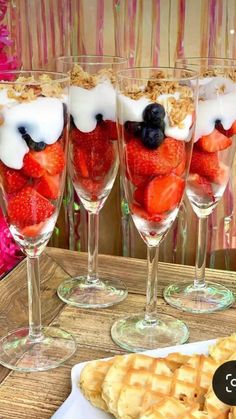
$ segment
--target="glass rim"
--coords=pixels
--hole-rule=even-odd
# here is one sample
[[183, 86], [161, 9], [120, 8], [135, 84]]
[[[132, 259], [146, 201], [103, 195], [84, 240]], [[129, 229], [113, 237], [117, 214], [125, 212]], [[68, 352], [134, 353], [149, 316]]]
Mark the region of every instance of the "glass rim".
[[[56, 61], [61, 62], [65, 64], [70, 64], [70, 60], [72, 60], [72, 63], [82, 64], [86, 64], [91, 66], [94, 65], [123, 64], [127, 62], [128, 60], [129, 59], [121, 56], [115, 55], [91, 54], [87, 55], [85, 54], [81, 54], [83, 55], [68, 55], [60, 56], [55, 58]], [[101, 62], [97, 61], [83, 61], [83, 59], [92, 59], [97, 60], [100, 58], [104, 58], [105, 60]], [[118, 61], [111, 61], [115, 59]]]
[[[45, 75], [58, 76], [58, 78], [50, 80], [50, 82], [47, 80], [45, 83], [58, 83], [67, 81], [70, 82], [70, 78], [67, 73], [53, 71], [41, 70], [0, 70], [0, 84], [20, 84], [25, 85], [33, 83], [29, 81], [20, 81], [14, 80], [16, 81], [6, 80], [1, 80], [1, 75], [10, 75], [10, 74], [14, 75], [18, 74], [19, 76], [22, 75], [24, 76], [26, 74], [32, 73], [32, 75], [37, 74]], [[43, 84], [44, 82], [45, 81], [41, 81], [39, 82]]]
[[[213, 60], [216, 62], [214, 63], [207, 63], [205, 64], [209, 67], [220, 68], [228, 69], [236, 67], [236, 58], [230, 58], [224, 57], [226, 58], [220, 57], [187, 57], [183, 58], [179, 58], [175, 60], [176, 65], [182, 64], [186, 64], [186, 69], [187, 71], [188, 67], [199, 66], [206, 60]], [[224, 64], [223, 61], [228, 61], [228, 63]], [[189, 60], [194, 60], [192, 61], [194, 62], [189, 62]], [[232, 64], [229, 63], [232, 62]], [[191, 70], [191, 68], [188, 69]], [[179, 68], [181, 67], [176, 67]]]
[[[144, 80], [148, 81], [150, 80], [154, 81], [156, 80], [160, 82], [169, 81], [177, 81], [188, 80], [186, 81], [198, 79], [198, 77], [199, 73], [197, 71], [189, 69], [184, 68], [180, 68], [173, 66], [172, 67], [166, 66], [159, 66], [157, 67], [131, 67], [121, 70], [116, 73], [116, 76], [118, 80]], [[131, 72], [137, 70], [147, 70], [152, 71], [152, 70], [156, 71], [169, 70], [182, 70], [188, 73], [189, 73], [189, 77], [176, 77], [174, 76], [169, 78], [163, 77], [158, 78], [152, 77], [141, 77], [129, 76], [125, 74], [133, 73]]]

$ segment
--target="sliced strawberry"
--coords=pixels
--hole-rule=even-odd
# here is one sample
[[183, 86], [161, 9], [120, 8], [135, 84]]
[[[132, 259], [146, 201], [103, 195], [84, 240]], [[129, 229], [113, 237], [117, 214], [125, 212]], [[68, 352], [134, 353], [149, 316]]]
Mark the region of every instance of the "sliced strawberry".
[[190, 167], [190, 172], [199, 174], [201, 176], [209, 177], [214, 176], [215, 172], [219, 169], [219, 161], [217, 152], [212, 152], [210, 153], [199, 150], [195, 144], [194, 148]]
[[181, 162], [179, 164], [175, 169], [173, 169], [172, 173], [176, 174], [176, 175], [181, 177], [182, 176], [184, 175], [186, 168], [186, 151], [184, 147], [184, 149], [183, 158]]
[[183, 196], [185, 183], [183, 179], [173, 174], [169, 174], [171, 175], [160, 177], [155, 177], [147, 186], [145, 190], [144, 197], [144, 204], [146, 211], [150, 214], [160, 214], [164, 212], [168, 211], [176, 207], [180, 202]]
[[10, 223], [14, 224], [20, 228], [37, 224], [45, 220], [51, 216], [54, 212], [55, 208], [50, 202], [31, 187], [27, 186], [10, 199], [8, 203], [8, 215]]
[[95, 201], [99, 199], [100, 195], [103, 193], [104, 187], [104, 183], [102, 180], [98, 181], [94, 181], [91, 179], [83, 179], [81, 178], [79, 182], [80, 185], [84, 190], [85, 191], [91, 195], [91, 200]]
[[24, 227], [21, 231], [21, 234], [25, 237], [37, 237], [41, 232], [43, 228], [45, 223], [43, 222], [41, 222], [41, 223]]
[[40, 164], [34, 157], [34, 151], [31, 151], [25, 155], [23, 162], [23, 170], [24, 174], [30, 177], [36, 178], [40, 178], [41, 177], [45, 174], [45, 170], [44, 169]]
[[89, 178], [94, 180], [98, 180], [106, 176], [114, 164], [116, 160], [115, 159], [115, 154], [113, 146], [113, 143], [109, 140], [104, 139], [102, 142], [92, 143], [91, 142], [90, 146], [82, 147], [77, 143], [73, 148], [73, 161], [75, 173], [85, 178]]
[[153, 150], [147, 148], [137, 139], [133, 139], [127, 143], [126, 150], [126, 156], [129, 175], [131, 178], [135, 175], [147, 176], [154, 175], [161, 175], [170, 173], [173, 169], [177, 167], [184, 158], [184, 153], [185, 147], [184, 142], [180, 141], [170, 138], [166, 138], [163, 142], [157, 149]]
[[107, 127], [108, 133], [108, 138], [113, 141], [117, 141], [118, 137], [117, 129], [116, 124], [115, 122], [108, 120], [106, 120], [105, 123]]
[[214, 183], [221, 185], [226, 185], [229, 179], [230, 173], [228, 166], [221, 162], [219, 163], [219, 167], [210, 177], [209, 175], [209, 180]]
[[73, 128], [70, 133], [71, 140], [81, 147], [86, 148], [88, 147], [90, 149], [94, 144], [98, 142], [103, 143], [104, 140], [110, 140], [110, 138], [108, 138], [109, 134], [109, 126], [103, 121], [99, 123], [98, 123], [96, 127], [93, 131], [89, 132], [83, 132], [77, 129], [78, 128]]
[[230, 137], [236, 134], [236, 120], [235, 120], [231, 127], [228, 131], [228, 136]]
[[89, 176], [89, 169], [87, 163], [87, 156], [86, 151], [77, 146], [73, 148], [73, 164], [76, 175], [82, 176], [84, 178], [88, 178]]
[[35, 188], [40, 194], [49, 199], [56, 199], [59, 197], [60, 191], [60, 175], [56, 175], [52, 176], [48, 174], [47, 174], [42, 177], [39, 180], [35, 185]]
[[24, 164], [23, 169], [25, 173], [29, 176], [37, 178], [43, 176], [47, 172], [52, 175], [58, 174], [62, 172], [65, 166], [65, 161], [64, 152], [62, 147], [58, 141], [55, 144], [49, 145], [42, 151], [36, 151], [30, 150], [27, 154], [24, 159]]
[[227, 148], [232, 144], [232, 139], [227, 137], [216, 129], [214, 129], [211, 134], [210, 134], [206, 136], [202, 136], [198, 142], [197, 143], [198, 147], [200, 147], [203, 151], [210, 152], [210, 153], [226, 149]]
[[132, 204], [132, 206], [131, 208], [133, 213], [139, 217], [151, 222], [159, 222], [163, 220], [164, 218], [165, 217], [161, 214], [151, 215], [143, 208], [140, 205]]
[[189, 174], [188, 181], [188, 185], [197, 195], [201, 195], [201, 194], [213, 197], [213, 193], [211, 184], [206, 178], [201, 176], [196, 173], [194, 174]]
[[142, 185], [146, 180], [147, 182], [150, 177], [148, 176], [137, 175], [137, 174], [126, 173], [127, 178], [133, 183], [133, 185], [137, 186], [138, 187]]
[[146, 183], [145, 183], [141, 185], [134, 191], [134, 197], [135, 201], [142, 205], [143, 205], [144, 199], [144, 194], [146, 186]]
[[0, 179], [3, 185], [4, 191], [7, 193], [13, 193], [17, 192], [23, 188], [26, 184], [27, 183], [27, 179], [22, 172], [22, 171], [9, 168], [2, 163], [0, 163]]

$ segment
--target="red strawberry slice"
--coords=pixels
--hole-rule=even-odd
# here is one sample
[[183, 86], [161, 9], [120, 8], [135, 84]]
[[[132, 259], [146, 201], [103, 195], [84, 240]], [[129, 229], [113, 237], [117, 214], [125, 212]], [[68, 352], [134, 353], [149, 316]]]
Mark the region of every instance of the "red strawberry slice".
[[70, 133], [71, 140], [81, 147], [86, 148], [92, 148], [90, 147], [95, 145], [94, 144], [98, 142], [103, 143], [104, 140], [108, 140], [111, 138], [108, 138], [109, 132], [109, 128], [103, 120], [102, 122], [98, 123], [96, 127], [93, 131], [89, 132], [83, 132], [77, 129], [78, 128], [73, 128]]
[[150, 215], [145, 209], [138, 205], [134, 204], [133, 203], [131, 209], [133, 213], [139, 217], [151, 222], [159, 222], [163, 220], [165, 218], [164, 215], [160, 214], [156, 215]]
[[113, 140], [111, 141], [116, 141], [118, 140], [118, 136], [116, 124], [115, 122], [108, 120], [106, 120], [105, 123], [107, 127], [108, 133], [108, 139]]
[[193, 191], [195, 193], [198, 195], [206, 195], [211, 197], [212, 199], [213, 197], [213, 193], [211, 184], [206, 178], [201, 176], [196, 173], [194, 174], [189, 174], [188, 181], [188, 185]]
[[215, 171], [216, 172], [209, 177], [209, 178], [211, 182], [221, 185], [226, 185], [229, 179], [230, 173], [228, 166], [221, 162], [219, 164], [219, 168]]
[[167, 137], [159, 147], [155, 150], [151, 150], [147, 148], [137, 139], [133, 139], [127, 143], [126, 150], [126, 155], [128, 171], [131, 178], [135, 175], [149, 176], [152, 175], [161, 175], [170, 173], [173, 169], [177, 167], [184, 158], [184, 154], [185, 146], [184, 142], [173, 139]]
[[22, 171], [9, 168], [2, 163], [0, 163], [0, 179], [3, 185], [4, 191], [7, 193], [13, 193], [17, 192], [23, 188], [26, 184], [27, 183], [27, 179], [22, 172]]
[[195, 144], [194, 148], [190, 167], [190, 172], [199, 174], [201, 176], [210, 177], [214, 176], [215, 172], [219, 169], [219, 161], [217, 152], [212, 152], [210, 153], [199, 150]]
[[30, 177], [37, 178], [39, 178], [45, 174], [45, 170], [35, 158], [33, 153], [37, 153], [35, 152], [31, 151], [25, 155], [23, 162], [23, 170], [24, 174]]
[[134, 191], [134, 197], [135, 201], [142, 205], [143, 205], [144, 200], [144, 196], [146, 185], [146, 183], [145, 183], [141, 185]]
[[30, 150], [28, 154], [25, 156], [23, 169], [25, 174], [31, 177], [35, 177], [35, 178], [43, 176], [47, 172], [52, 175], [56, 175], [62, 172], [65, 166], [65, 161], [64, 152], [62, 147], [58, 141], [55, 144], [49, 145], [42, 151], [36, 151]]
[[29, 226], [27, 226], [22, 229], [21, 230], [21, 234], [25, 237], [37, 237], [41, 232], [43, 228], [45, 223], [43, 222], [41, 222], [41, 223]]
[[203, 151], [210, 152], [210, 153], [226, 149], [227, 148], [232, 144], [232, 139], [227, 137], [216, 129], [214, 129], [211, 134], [210, 134], [206, 136], [202, 136], [198, 142], [197, 143], [198, 147], [200, 147]]
[[114, 164], [116, 160], [115, 159], [115, 154], [112, 142], [103, 138], [103, 142], [91, 143], [90, 146], [82, 147], [77, 143], [73, 148], [73, 161], [75, 173], [85, 178], [90, 178], [96, 180], [103, 178], [106, 176]]
[[230, 137], [236, 134], [236, 120], [235, 120], [231, 127], [228, 131], [228, 136]]
[[8, 215], [10, 223], [15, 224], [17, 227], [22, 228], [33, 225], [38, 224], [43, 221], [50, 217], [54, 212], [55, 208], [50, 202], [31, 187], [27, 186], [9, 200], [8, 205]]
[[184, 191], [185, 183], [183, 179], [173, 174], [169, 174], [171, 175], [160, 177], [155, 177], [147, 186], [145, 190], [144, 197], [144, 204], [146, 211], [150, 214], [160, 214], [164, 212], [169, 211], [176, 207], [180, 202], [182, 198]]
[[60, 191], [60, 175], [56, 175], [52, 176], [48, 174], [47, 174], [42, 177], [39, 180], [35, 185], [35, 188], [40, 194], [49, 199], [56, 199], [59, 197]]
[[187, 156], [186, 151], [184, 148], [183, 158], [181, 162], [179, 164], [172, 172], [178, 176], [182, 177], [185, 173], [186, 167], [186, 160]]
[[133, 184], [134, 185], [138, 187], [142, 185], [145, 181], [148, 181], [149, 177], [150, 176], [145, 176], [133, 174], [127, 172], [126, 175], [127, 177]]

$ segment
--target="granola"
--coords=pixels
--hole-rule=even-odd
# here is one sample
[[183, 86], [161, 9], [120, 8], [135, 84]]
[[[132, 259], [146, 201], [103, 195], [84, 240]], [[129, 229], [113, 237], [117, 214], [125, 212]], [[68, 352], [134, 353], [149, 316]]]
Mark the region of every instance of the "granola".
[[192, 99], [187, 97], [185, 98], [181, 98], [177, 100], [173, 97], [169, 97], [167, 101], [167, 109], [166, 109], [169, 120], [169, 122], [171, 127], [176, 126], [180, 129], [184, 127], [182, 123], [186, 116], [190, 114], [194, 111], [194, 106], [193, 101]]
[[95, 74], [89, 74], [88, 72], [84, 71], [82, 67], [78, 64], [75, 64], [73, 68], [69, 73], [71, 82], [71, 85], [82, 87], [88, 90], [93, 88], [99, 83], [105, 80], [109, 79], [113, 85], [115, 82], [115, 77], [114, 73], [112, 69], [102, 69]]
[[9, 99], [14, 99], [20, 102], [28, 102], [36, 99], [40, 96], [45, 97], [54, 97], [61, 98], [63, 93], [63, 89], [60, 83], [53, 80], [46, 74], [42, 74], [37, 81], [33, 76], [25, 77], [20, 75], [15, 81], [15, 83], [0, 83], [0, 90], [7, 89], [7, 94]]

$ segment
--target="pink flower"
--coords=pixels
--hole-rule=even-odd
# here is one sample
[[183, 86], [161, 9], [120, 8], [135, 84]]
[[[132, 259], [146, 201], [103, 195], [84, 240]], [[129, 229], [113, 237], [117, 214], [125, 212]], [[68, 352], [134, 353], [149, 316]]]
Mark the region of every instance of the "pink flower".
[[1, 24], [0, 27], [0, 50], [2, 50], [5, 46], [9, 46], [12, 45], [13, 42], [12, 41], [9, 37], [9, 32], [6, 25]]

